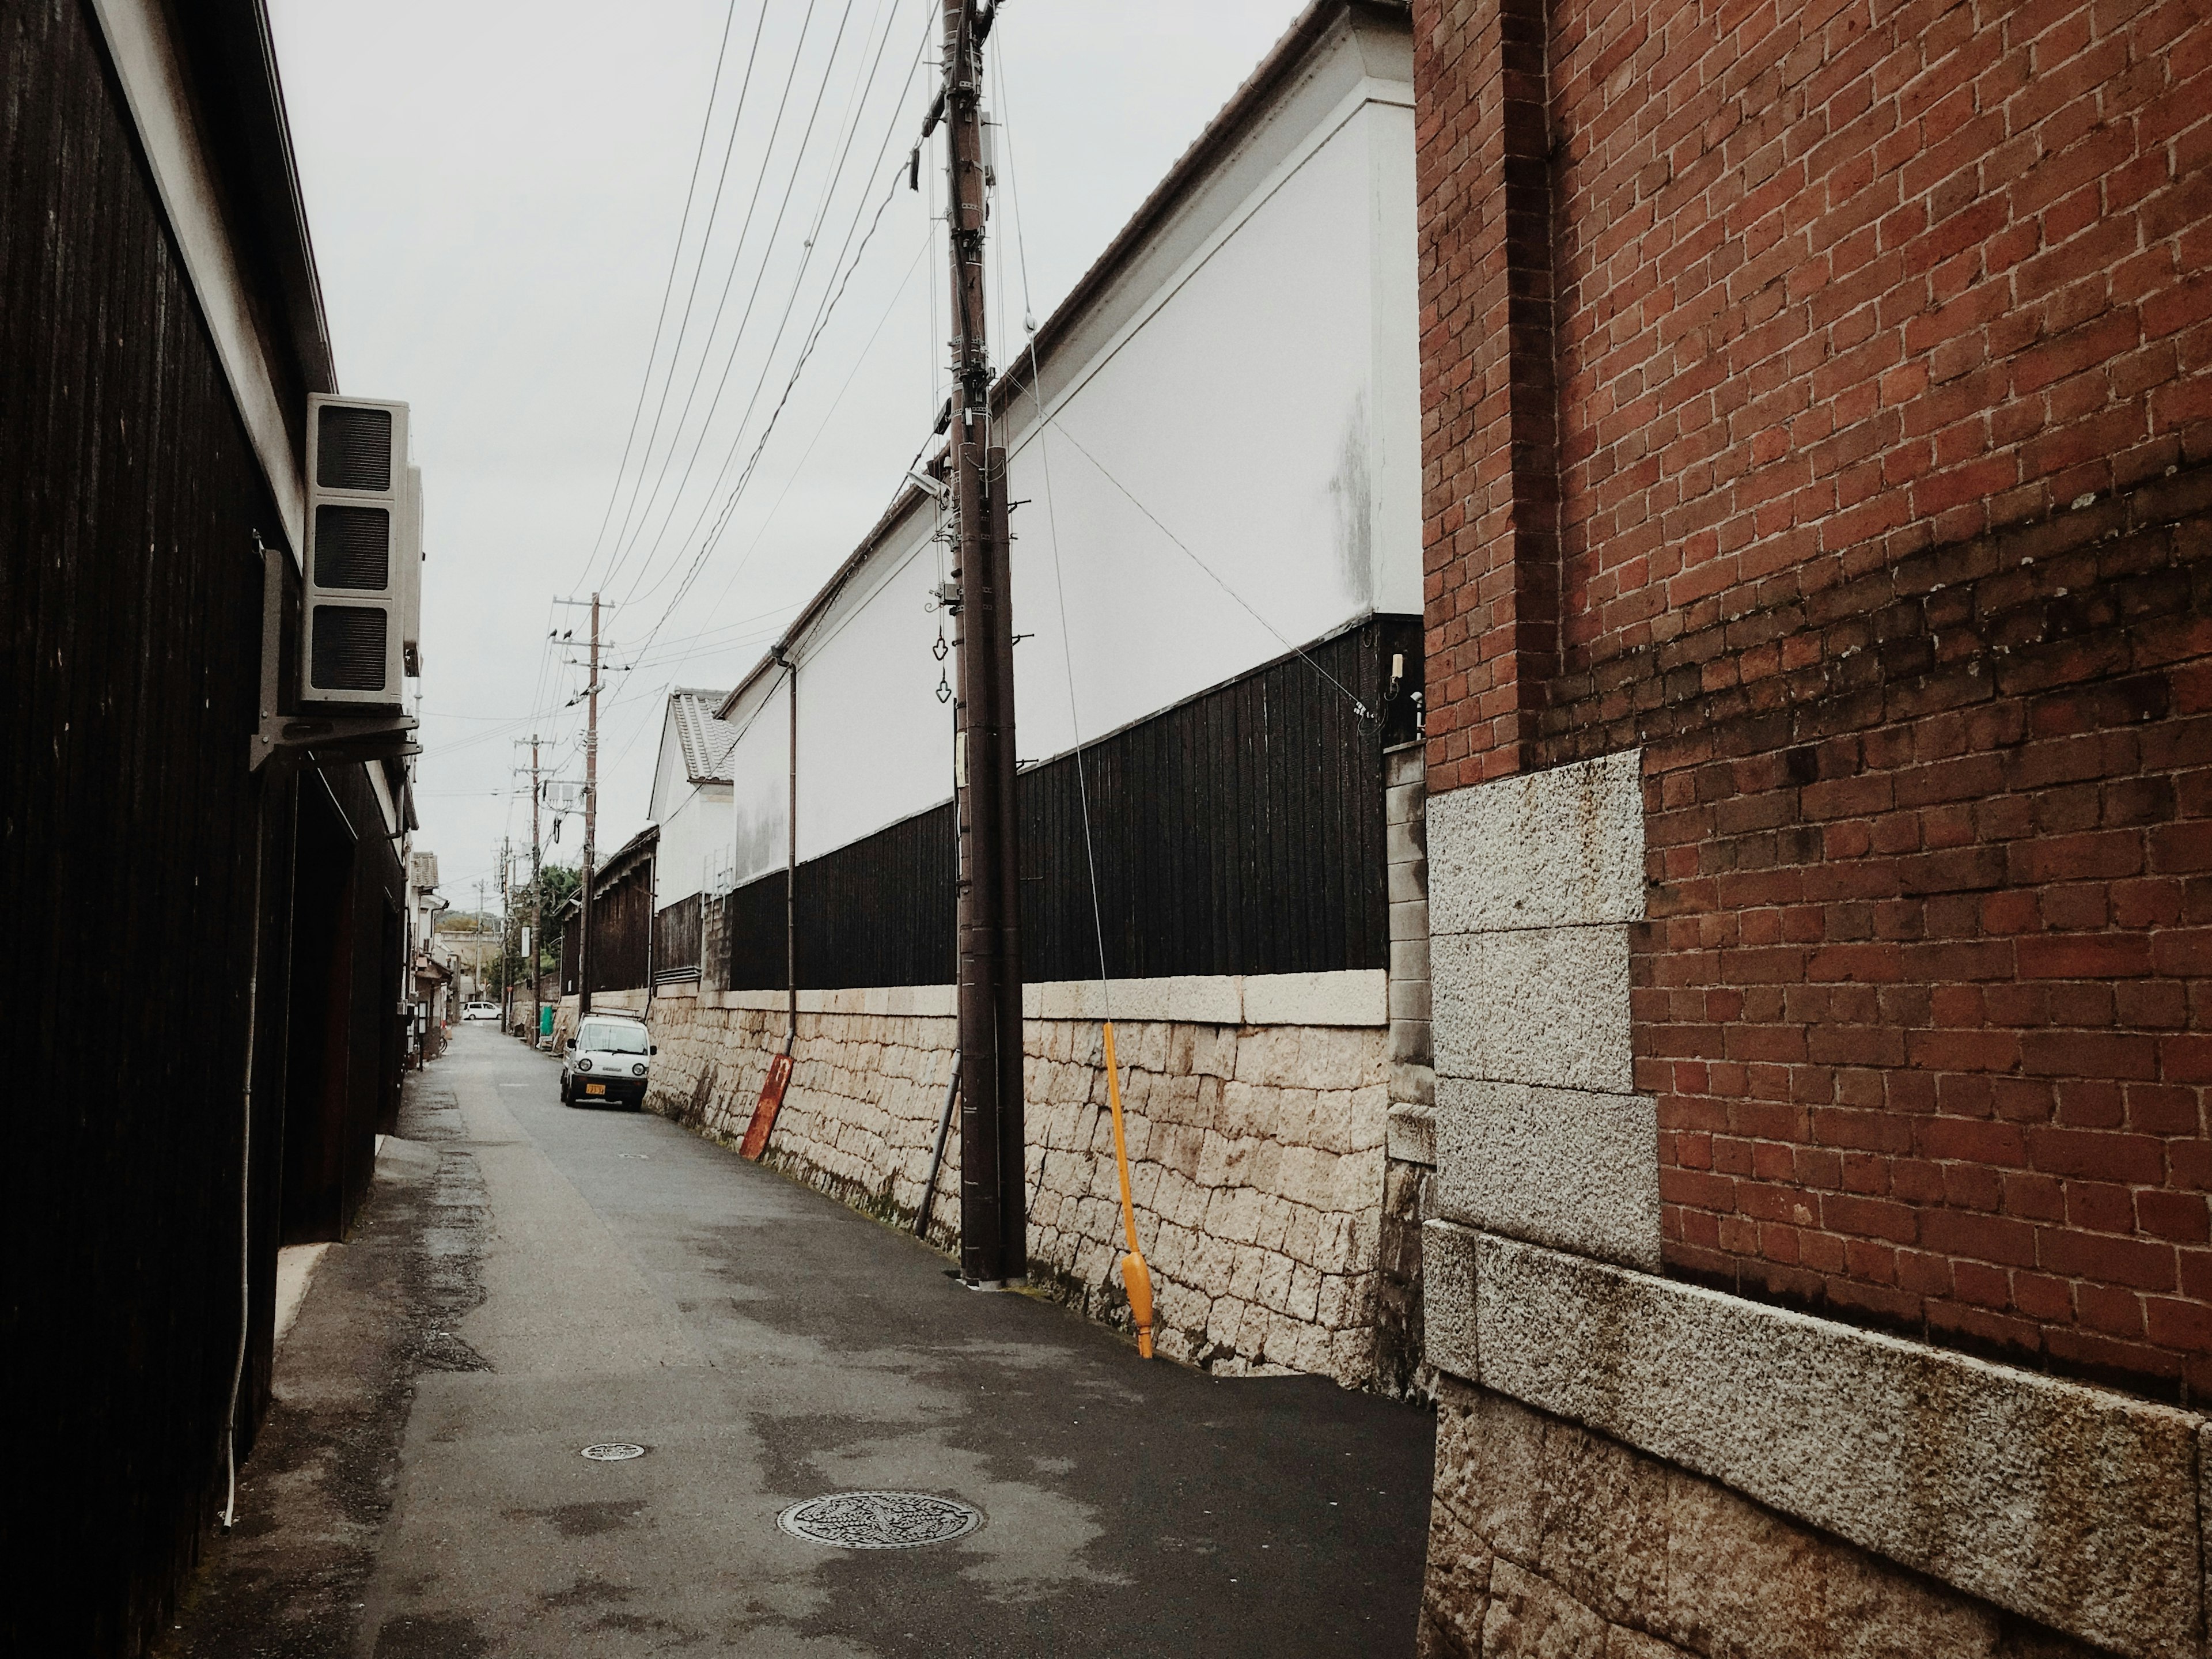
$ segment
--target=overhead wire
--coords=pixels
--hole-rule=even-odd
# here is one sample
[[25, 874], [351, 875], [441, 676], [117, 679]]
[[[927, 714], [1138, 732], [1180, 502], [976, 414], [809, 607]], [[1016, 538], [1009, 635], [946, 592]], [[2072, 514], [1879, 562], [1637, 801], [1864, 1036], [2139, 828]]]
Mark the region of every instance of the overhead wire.
[[[798, 186], [809, 145], [836, 66], [837, 56], [851, 17], [854, 0], [845, 0], [837, 29], [823, 65], [822, 79], [815, 89], [806, 122], [792, 159], [791, 168], [756, 268], [753, 281], [716, 383], [716, 387], [698, 428], [661, 525], [645, 556], [645, 568], [648, 569], [665, 534], [667, 523], [682, 497], [713, 422], [731, 370], [746, 338], [747, 329], [777, 244], [776, 240]], [[619, 548], [611, 572], [618, 569], [636, 547], [653, 514], [689, 422], [707, 366], [712, 357], [712, 345], [742, 261], [743, 234], [749, 233], [762, 188], [767, 178], [791, 87], [795, 84], [805, 39], [803, 29], [799, 45], [794, 51], [791, 70], [787, 81], [784, 100], [779, 104], [777, 119], [755, 180], [753, 195], [748, 206], [745, 227], [717, 303], [715, 315], [691, 379], [670, 446], [636, 526], [637, 536], [629, 536], [625, 526], [626, 544]], [[817, 0], [808, 0], [807, 22], [811, 22]], [[811, 258], [811, 246], [805, 252]]]
[[[677, 272], [680, 265], [701, 167], [712, 124], [738, 0], [729, 1], [684, 203], [647, 363], [623, 448], [600, 525], [584, 568], [586, 580], [599, 556], [629, 462], [647, 396], [650, 389]], [[726, 178], [731, 149], [726, 147], [721, 173], [701, 241], [699, 257], [676, 340], [671, 352], [671, 371], [680, 353], [696, 290], [699, 270], [703, 264], [720, 201], [723, 179]], [[745, 100], [768, 9], [763, 0], [732, 125], [732, 144], [743, 118]]]
[[1060, 551], [1057, 537], [1056, 503], [1043, 428], [1047, 416], [1042, 395], [1032, 300], [1004, 72], [1005, 41], [1001, 34], [999, 52], [993, 55], [992, 66], [997, 83], [1001, 132], [1005, 143], [1010, 202], [1023, 291], [1026, 347], [1030, 361], [1030, 387], [1036, 401], [1048, 529], [1059, 617], [1081, 823], [1098, 962], [1103, 1018], [1111, 1021], [1110, 993], [1093, 832], [1084, 764], [1085, 757]]
[[773, 523], [841, 406], [878, 338], [904, 296], [914, 273], [934, 240], [933, 228], [925, 231], [922, 244], [875, 327], [860, 350], [804, 452], [786, 480], [785, 485], [735, 565], [729, 578], [708, 609], [710, 614], [720, 605]]
[[[679, 541], [679, 546], [687, 545], [696, 534], [744, 443], [744, 435], [773, 370], [775, 354], [781, 343], [804, 286], [805, 272], [821, 237], [821, 228], [844, 177], [846, 162], [850, 157], [852, 139], [858, 134], [859, 120], [857, 113], [849, 126], [817, 208], [798, 272], [794, 276], [775, 333], [762, 359], [760, 372], [736, 428], [728, 449], [691, 522]], [[867, 204], [864, 195], [857, 204], [830, 269], [830, 278], [817, 304], [815, 315], [802, 336], [803, 344], [781, 397], [770, 416], [731, 500], [715, 520], [714, 526], [678, 589], [687, 591], [690, 580], [724, 527], [738, 498], [750, 481], [751, 472], [799, 375], [817, 344], [829, 313], [842, 296], [860, 259], [857, 252], [850, 266], [844, 260]], [[879, 171], [891, 137], [897, 129], [898, 117], [895, 102], [892, 121], [888, 125], [873, 165], [864, 178]], [[887, 27], [878, 43], [878, 50], [869, 69], [866, 84], [871, 90], [882, 63], [884, 47], [888, 44], [890, 31]], [[862, 242], [860, 252], [864, 252], [896, 186], [894, 182]], [[901, 94], [910, 82], [928, 38], [926, 33], [901, 85]], [[652, 586], [639, 592], [634, 586], [632, 597], [643, 597], [659, 590], [661, 582], [678, 567], [672, 565]], [[717, 386], [714, 403], [717, 406], [735, 358], [734, 349], [725, 365], [722, 380]], [[705, 440], [706, 429], [702, 427], [690, 461], [686, 464], [685, 483]], [[681, 497], [681, 483], [677, 496], [672, 497], [670, 515], [663, 528], [672, 523], [675, 501]]]
[[[843, 272], [833, 287], [826, 289], [807, 336], [781, 391], [738, 479], [713, 523], [701, 540], [690, 562], [647, 638], [647, 644], [689, 592], [719, 541], [745, 492], [793, 391], [818, 345], [872, 241], [897, 187], [898, 176], [896, 172], [849, 260], [844, 258], [845, 247], [850, 247], [860, 215], [849, 224], [838, 258]], [[879, 171], [896, 126], [896, 121], [886, 128], [872, 171]], [[903, 83], [909, 85], [928, 39], [926, 33]], [[717, 479], [717, 488], [737, 450], [734, 445]], [[865, 198], [860, 208], [865, 212]]]

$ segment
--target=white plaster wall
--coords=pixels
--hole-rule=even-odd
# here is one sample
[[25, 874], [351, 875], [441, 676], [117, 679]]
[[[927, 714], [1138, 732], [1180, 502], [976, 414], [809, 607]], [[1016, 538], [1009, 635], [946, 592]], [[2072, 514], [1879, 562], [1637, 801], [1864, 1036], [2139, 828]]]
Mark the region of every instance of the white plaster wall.
[[664, 823], [690, 785], [672, 708], [665, 705], [663, 724], [657, 757], [647, 817], [653, 822]]
[[[948, 799], [951, 793], [952, 709], [935, 696], [940, 676], [957, 678], [950, 654], [942, 665], [933, 654], [939, 617], [925, 605], [940, 575], [929, 519], [917, 513], [900, 527], [902, 535], [859, 573], [797, 644], [799, 745], [798, 854], [802, 861], [831, 851]], [[945, 618], [945, 637], [953, 637], [953, 620]]]
[[733, 882], [739, 884], [783, 866], [787, 860], [789, 732], [787, 681], [781, 670], [772, 668], [749, 684], [729, 717], [741, 730], [727, 763], [732, 778], [731, 848]]
[[[1016, 498], [1031, 501], [1015, 514], [1014, 594], [1017, 631], [1033, 634], [1016, 652], [1018, 713], [1022, 756], [1043, 759], [1073, 746], [1066, 664], [1072, 656], [1081, 736], [1096, 737], [1152, 714], [1375, 611], [1420, 611], [1418, 368], [1409, 349], [1378, 354], [1377, 312], [1416, 313], [1410, 115], [1396, 106], [1363, 101], [1328, 112], [1334, 123], [1310, 152], [1288, 157], [1243, 204], [1249, 213], [1223, 227], [1172, 271], [1156, 272], [1158, 306], [1123, 325], [1068, 382], [1046, 371], [1048, 424], [1040, 442], [1034, 397], [1023, 398], [1006, 419]], [[1386, 213], [1374, 198], [1384, 186], [1402, 201]], [[1405, 242], [1384, 257], [1385, 235]]]
[[680, 797], [660, 822], [659, 849], [656, 860], [657, 908], [665, 908], [703, 890], [709, 860], [726, 862], [732, 835], [731, 787], [712, 783], [693, 787], [686, 781]]
[[[1036, 398], [1024, 395], [1000, 423], [1012, 471], [1015, 592], [1018, 756], [1042, 761], [1152, 714], [1376, 612], [1420, 612], [1419, 425], [1410, 51], [1401, 33], [1344, 31], [1178, 208], [1044, 362], [1042, 395], [1051, 422], [1040, 437]], [[940, 619], [926, 603], [950, 566], [927, 508], [912, 511], [794, 643], [799, 714], [797, 856], [817, 857], [942, 802], [951, 795], [951, 711], [935, 692], [957, 669], [932, 655]], [[732, 758], [736, 880], [778, 868], [786, 849], [783, 671], [765, 664], [743, 690], [729, 718], [751, 728]], [[1079, 443], [1143, 504], [1140, 508], [1075, 446]]]

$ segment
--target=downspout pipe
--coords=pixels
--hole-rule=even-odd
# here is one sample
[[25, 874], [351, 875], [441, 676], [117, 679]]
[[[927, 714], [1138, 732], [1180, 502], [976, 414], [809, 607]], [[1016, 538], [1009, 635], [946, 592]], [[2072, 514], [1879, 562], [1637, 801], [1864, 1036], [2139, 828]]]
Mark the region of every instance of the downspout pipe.
[[796, 826], [799, 738], [796, 663], [779, 651], [778, 659], [787, 672], [787, 890], [786, 893], [787, 1028], [784, 1052], [787, 1056], [794, 1054], [798, 1016], [798, 994], [796, 964]]

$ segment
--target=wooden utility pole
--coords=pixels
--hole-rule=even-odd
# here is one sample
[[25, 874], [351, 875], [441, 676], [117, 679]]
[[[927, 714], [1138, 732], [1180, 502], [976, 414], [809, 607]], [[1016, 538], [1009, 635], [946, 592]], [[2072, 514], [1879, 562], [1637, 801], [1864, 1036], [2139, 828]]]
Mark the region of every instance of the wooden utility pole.
[[586, 750], [585, 834], [581, 860], [578, 957], [579, 1018], [592, 1011], [591, 962], [592, 896], [595, 856], [596, 789], [598, 743], [597, 722], [599, 671], [600, 596], [595, 592], [591, 598], [591, 629]]
[[943, 0], [943, 113], [947, 130], [953, 389], [947, 454], [958, 522], [956, 626], [958, 661], [955, 764], [960, 855], [957, 952], [962, 1169], [962, 1275], [970, 1285], [995, 1286], [1026, 1277], [1026, 1200], [1018, 854], [1015, 812], [1015, 723], [1006, 453], [991, 432], [991, 374], [985, 327], [984, 248], [988, 214], [981, 58], [993, 10], [971, 0]]
[[530, 1028], [530, 1042], [534, 1048], [538, 1044], [542, 1016], [538, 957], [544, 942], [542, 908], [542, 850], [540, 838], [540, 813], [539, 738], [534, 732], [532, 739], [532, 928], [530, 942], [525, 952], [531, 984], [532, 1012]]
[[511, 838], [503, 836], [501, 856], [500, 876], [502, 910], [501, 935], [501, 1030], [503, 1036], [512, 1030], [514, 995], [513, 982], [513, 909], [511, 896]]

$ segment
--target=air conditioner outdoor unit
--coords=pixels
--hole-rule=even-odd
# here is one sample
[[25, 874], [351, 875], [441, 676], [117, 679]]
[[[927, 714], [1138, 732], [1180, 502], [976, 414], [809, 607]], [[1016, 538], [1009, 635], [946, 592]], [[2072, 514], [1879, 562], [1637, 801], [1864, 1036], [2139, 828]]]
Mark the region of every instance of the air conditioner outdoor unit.
[[422, 477], [420, 468], [410, 465], [407, 469], [407, 516], [409, 555], [404, 561], [404, 580], [400, 628], [404, 673], [410, 678], [421, 676], [420, 622], [422, 565], [426, 556], [422, 543]]
[[314, 394], [309, 399], [305, 588], [301, 660], [304, 705], [394, 709], [401, 705], [407, 643], [414, 637], [411, 597], [419, 590], [419, 483], [409, 462], [408, 404]]

